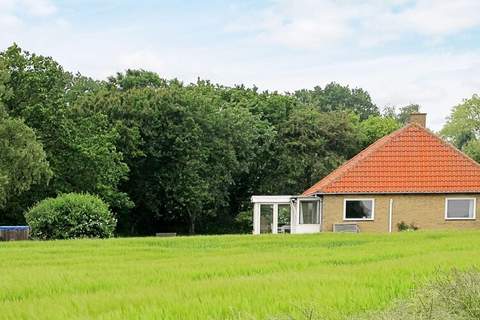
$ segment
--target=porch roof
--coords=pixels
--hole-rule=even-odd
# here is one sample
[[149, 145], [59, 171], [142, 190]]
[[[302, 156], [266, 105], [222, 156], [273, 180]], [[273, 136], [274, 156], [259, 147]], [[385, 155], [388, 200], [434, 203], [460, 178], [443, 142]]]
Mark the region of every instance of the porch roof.
[[256, 203], [289, 203], [291, 199], [296, 197], [297, 196], [289, 195], [255, 195], [251, 197], [251, 202]]

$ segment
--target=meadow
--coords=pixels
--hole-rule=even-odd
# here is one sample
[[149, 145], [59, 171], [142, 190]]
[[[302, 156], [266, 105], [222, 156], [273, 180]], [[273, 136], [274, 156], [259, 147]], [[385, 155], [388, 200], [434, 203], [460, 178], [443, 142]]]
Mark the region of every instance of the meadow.
[[407, 232], [388, 235], [354, 234], [200, 236], [169, 238], [123, 238], [104, 240], [32, 241], [0, 243], [1, 260], [0, 287], [0, 319], [284, 319], [287, 315], [297, 319], [305, 319], [304, 313], [313, 312], [322, 319], [343, 319], [366, 311], [386, 308], [396, 299], [408, 296], [415, 287], [420, 287], [439, 272], [454, 268], [463, 269], [480, 265], [480, 232]]

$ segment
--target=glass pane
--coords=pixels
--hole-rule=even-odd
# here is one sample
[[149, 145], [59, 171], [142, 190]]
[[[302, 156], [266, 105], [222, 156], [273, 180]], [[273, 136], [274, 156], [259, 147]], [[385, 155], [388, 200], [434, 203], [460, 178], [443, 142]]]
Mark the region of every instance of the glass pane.
[[318, 201], [301, 201], [300, 204], [300, 212], [299, 223], [302, 224], [320, 224], [319, 220]]
[[260, 233], [272, 233], [273, 221], [273, 205], [267, 205], [263, 204], [261, 205], [260, 206]]
[[461, 199], [455, 200], [449, 199], [447, 202], [447, 217], [450, 218], [472, 218], [473, 216], [473, 199], [466, 199], [468, 200]]
[[371, 219], [372, 217], [373, 201], [371, 200], [347, 200], [345, 206], [346, 206], [345, 211], [346, 209], [345, 215], [346, 219]]
[[279, 204], [278, 207], [278, 232], [281, 233], [289, 233], [290, 231], [290, 223], [291, 213], [290, 204]]

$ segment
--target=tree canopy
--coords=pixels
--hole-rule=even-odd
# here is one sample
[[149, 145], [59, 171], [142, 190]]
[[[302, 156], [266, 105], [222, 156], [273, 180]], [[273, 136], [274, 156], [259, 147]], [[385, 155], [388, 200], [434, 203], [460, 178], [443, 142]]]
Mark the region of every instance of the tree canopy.
[[10, 76], [2, 60], [0, 58], [0, 162], [0, 208], [5, 206], [6, 203], [13, 195], [21, 193], [30, 189], [32, 185], [42, 182], [48, 182], [51, 173], [42, 144], [38, 141], [34, 131], [30, 128], [20, 119], [16, 119], [9, 116], [5, 110], [4, 101], [10, 99], [12, 93], [9, 87]]
[[480, 96], [474, 94], [470, 99], [466, 99], [460, 104], [454, 107], [451, 114], [441, 132], [443, 136], [478, 162], [480, 158]]
[[[245, 230], [238, 223], [237, 215], [250, 209], [251, 194], [300, 193], [370, 143], [398, 128], [402, 122], [400, 114], [382, 115], [366, 90], [334, 83], [289, 93], [269, 92], [243, 86], [225, 87], [202, 79], [188, 85], [176, 79], [164, 79], [159, 74], [146, 70], [126, 70], [101, 81], [68, 72], [52, 58], [33, 54], [14, 45], [0, 53], [4, 65], [0, 70], [0, 101], [3, 105], [5, 122], [0, 122], [0, 143], [16, 143], [33, 158], [26, 179], [20, 179], [26, 185], [15, 188], [0, 212], [0, 221], [23, 223], [25, 211], [39, 201], [68, 193], [89, 193], [99, 197], [109, 206], [118, 221], [117, 234], [151, 234], [162, 231], [215, 233]], [[14, 130], [19, 140], [8, 140], [5, 135]]]

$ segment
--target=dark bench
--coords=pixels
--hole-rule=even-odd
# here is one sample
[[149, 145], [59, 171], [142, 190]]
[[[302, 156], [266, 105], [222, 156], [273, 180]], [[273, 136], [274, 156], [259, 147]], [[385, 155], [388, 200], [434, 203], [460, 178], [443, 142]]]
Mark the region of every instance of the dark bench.
[[177, 234], [175, 233], [156, 233], [156, 237], [176, 237]]

